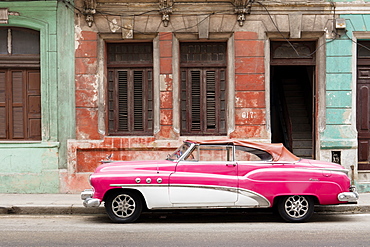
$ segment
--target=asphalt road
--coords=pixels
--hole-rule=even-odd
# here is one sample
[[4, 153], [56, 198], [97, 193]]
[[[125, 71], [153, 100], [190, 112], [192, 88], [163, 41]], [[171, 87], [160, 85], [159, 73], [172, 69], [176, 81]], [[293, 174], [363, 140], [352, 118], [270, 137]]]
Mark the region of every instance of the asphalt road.
[[145, 215], [139, 222], [131, 224], [119, 224], [111, 223], [105, 215], [83, 216], [51, 216], [0, 215], [0, 246], [162, 246], [261, 246], [370, 246], [370, 214], [347, 214], [327, 215], [315, 214], [310, 222], [302, 223], [284, 223], [278, 217], [264, 213], [251, 214], [247, 213], [239, 214], [226, 214], [222, 212], [215, 214], [201, 214], [187, 213], [165, 214], [160, 213]]

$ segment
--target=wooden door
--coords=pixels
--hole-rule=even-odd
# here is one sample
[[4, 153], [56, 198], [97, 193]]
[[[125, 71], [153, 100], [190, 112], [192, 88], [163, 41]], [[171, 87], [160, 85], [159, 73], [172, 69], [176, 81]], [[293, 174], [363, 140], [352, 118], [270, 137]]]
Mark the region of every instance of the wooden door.
[[41, 103], [40, 80], [40, 70], [24, 69], [0, 69], [0, 139], [11, 140], [41, 140]]
[[359, 161], [358, 170], [370, 170], [370, 116], [370, 66], [359, 66], [357, 73], [357, 120], [358, 142], [358, 163]]

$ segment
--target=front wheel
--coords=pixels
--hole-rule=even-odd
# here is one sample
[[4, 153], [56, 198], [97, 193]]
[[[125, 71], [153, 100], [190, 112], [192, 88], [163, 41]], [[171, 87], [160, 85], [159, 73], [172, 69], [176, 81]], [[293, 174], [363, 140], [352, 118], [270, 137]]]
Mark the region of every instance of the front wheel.
[[312, 215], [314, 211], [314, 201], [312, 197], [306, 196], [296, 195], [292, 195], [294, 196], [287, 196], [281, 199], [278, 204], [278, 211], [280, 215], [285, 221], [290, 222], [303, 222], [308, 220]]
[[117, 191], [109, 195], [105, 203], [105, 208], [107, 213], [109, 217], [113, 222], [122, 223], [128, 223], [136, 221], [139, 217], [141, 213], [142, 209], [142, 201], [140, 197], [137, 192], [131, 191]]

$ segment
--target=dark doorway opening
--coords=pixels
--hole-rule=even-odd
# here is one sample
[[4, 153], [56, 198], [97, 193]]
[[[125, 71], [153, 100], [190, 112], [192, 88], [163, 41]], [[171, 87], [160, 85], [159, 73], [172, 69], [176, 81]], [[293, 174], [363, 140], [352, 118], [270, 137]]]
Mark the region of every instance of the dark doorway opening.
[[300, 65], [294, 66], [286, 65], [280, 66], [271, 66], [270, 94], [271, 104], [271, 120], [272, 142], [278, 142], [282, 143], [296, 155], [302, 158], [314, 159], [314, 135], [315, 123], [314, 118], [315, 114], [314, 101], [314, 80], [315, 66]]

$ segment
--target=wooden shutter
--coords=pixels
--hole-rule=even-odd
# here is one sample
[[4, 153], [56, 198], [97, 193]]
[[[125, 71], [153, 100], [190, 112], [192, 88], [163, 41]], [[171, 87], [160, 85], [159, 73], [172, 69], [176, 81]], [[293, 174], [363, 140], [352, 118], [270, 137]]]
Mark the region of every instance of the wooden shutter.
[[27, 85], [26, 89], [27, 105], [26, 119], [28, 128], [27, 129], [27, 134], [29, 139], [36, 140], [41, 140], [41, 99], [40, 76], [40, 71], [34, 71], [26, 71]]
[[358, 166], [359, 170], [370, 170], [370, 108], [370, 66], [358, 66], [357, 81], [357, 120], [358, 142]]
[[6, 91], [6, 77], [7, 75], [6, 70], [0, 70], [0, 138], [3, 139], [7, 139], [7, 119]]
[[11, 97], [11, 107], [10, 111], [11, 127], [10, 131], [11, 135], [11, 139], [25, 139], [25, 129], [26, 125], [25, 120], [25, 106], [24, 97], [25, 89], [24, 87], [25, 85], [22, 71], [11, 71], [11, 80], [12, 84]]
[[109, 135], [153, 135], [153, 43], [112, 43], [107, 45], [108, 81], [108, 131]]
[[226, 134], [226, 92], [225, 69], [198, 68], [200, 69], [183, 69], [181, 73], [181, 128], [183, 134], [199, 134], [204, 135], [221, 134]]
[[197, 70], [189, 70], [190, 74], [190, 81], [189, 86], [190, 84], [191, 88], [189, 91], [191, 97], [190, 108], [190, 113], [191, 117], [189, 118], [190, 130], [195, 132], [199, 131], [198, 132], [202, 131], [201, 115], [202, 113], [202, 101], [201, 78], [201, 72], [203, 71]]
[[209, 43], [204, 42], [190, 43], [185, 42], [180, 44], [181, 88], [180, 94], [181, 126], [181, 134], [186, 135], [226, 135], [226, 56], [226, 43], [221, 42]]
[[9, 70], [0, 70], [0, 139], [19, 140], [41, 140], [41, 103], [40, 80], [40, 70]]
[[41, 140], [41, 111], [40, 68], [40, 36], [39, 32], [31, 29], [18, 28], [0, 27], [0, 69], [0, 107], [0, 139], [11, 140]]
[[118, 125], [116, 132], [121, 131], [130, 131], [129, 124], [129, 101], [128, 97], [130, 89], [129, 88], [129, 84], [128, 75], [129, 71], [125, 70], [127, 71], [117, 71], [118, 83], [117, 81], [118, 92], [118, 96], [117, 94], [118, 100], [118, 120], [116, 124]]
[[218, 115], [216, 109], [217, 111], [217, 98], [218, 94], [216, 76], [216, 71], [212, 70], [210, 71], [206, 71], [206, 93], [205, 91], [206, 97], [206, 128], [208, 130], [216, 130], [216, 126]]
[[357, 50], [357, 76], [356, 115], [356, 125], [358, 133], [358, 170], [370, 170], [370, 65], [370, 53], [369, 49], [370, 45], [370, 41], [358, 41]]
[[152, 69], [148, 68], [140, 68], [136, 69], [119, 69], [109, 70], [108, 101], [108, 109], [109, 107], [108, 119], [109, 133], [112, 135], [127, 135], [148, 134], [152, 134], [153, 128], [153, 86]]

